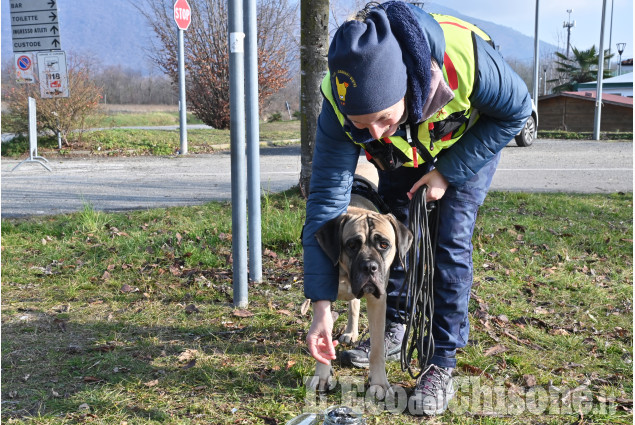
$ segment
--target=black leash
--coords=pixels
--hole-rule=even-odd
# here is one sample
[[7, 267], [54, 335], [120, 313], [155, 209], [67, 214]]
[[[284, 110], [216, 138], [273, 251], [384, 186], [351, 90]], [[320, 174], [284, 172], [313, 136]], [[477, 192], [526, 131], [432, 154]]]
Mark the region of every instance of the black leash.
[[[403, 371], [407, 370], [412, 378], [417, 379], [426, 368], [434, 350], [434, 343], [432, 333], [432, 317], [434, 310], [433, 292], [434, 260], [438, 228], [439, 209], [435, 203], [427, 204], [426, 197], [428, 188], [424, 185], [415, 194], [409, 205], [409, 228], [413, 234], [413, 242], [408, 255], [408, 266], [404, 288], [407, 313], [405, 319], [406, 327], [401, 349], [401, 367]], [[417, 354], [419, 372], [414, 372], [412, 361], [415, 350]]]

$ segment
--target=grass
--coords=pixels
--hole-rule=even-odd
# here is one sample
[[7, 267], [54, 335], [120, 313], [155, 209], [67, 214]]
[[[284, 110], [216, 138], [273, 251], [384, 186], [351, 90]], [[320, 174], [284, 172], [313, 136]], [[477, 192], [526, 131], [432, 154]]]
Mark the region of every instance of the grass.
[[[104, 130], [73, 133], [68, 145], [59, 150], [56, 137], [46, 136], [38, 136], [38, 154], [47, 157], [79, 155], [106, 156], [165, 155], [175, 155], [180, 148], [180, 130], [149, 130], [114, 128]], [[197, 129], [187, 131], [188, 152], [192, 154], [211, 153], [221, 149], [228, 149], [230, 142], [230, 130]], [[284, 144], [300, 138], [300, 124], [298, 120], [267, 123], [260, 123], [260, 141], [276, 144]], [[159, 125], [178, 125], [178, 115], [175, 122], [169, 123], [161, 121], [144, 120], [146, 116], [160, 117], [172, 114], [155, 112], [146, 114], [120, 114], [113, 116], [122, 126]], [[19, 136], [1, 146], [3, 157], [19, 158], [28, 155], [28, 137]], [[103, 127], [105, 123], [101, 122], [93, 127]]]
[[[154, 112], [132, 113], [101, 113], [88, 117], [86, 125], [89, 128], [119, 127], [136, 126], [156, 126], [179, 125], [180, 121], [180, 112], [156, 111]], [[191, 113], [186, 113], [186, 120], [187, 124], [202, 124], [201, 120]]]
[[[538, 138], [554, 139], [577, 140], [593, 140], [593, 132], [574, 132], [559, 130], [538, 130]], [[613, 132], [600, 132], [600, 140], [618, 140], [633, 141], [633, 131], [615, 131]]]
[[[206, 424], [211, 423], [282, 424], [305, 409], [312, 394], [304, 389], [303, 378], [313, 373], [314, 362], [306, 352], [304, 340], [311, 316], [302, 316], [302, 260], [299, 240], [305, 205], [297, 190], [263, 197], [263, 283], [249, 283], [250, 306], [243, 312], [232, 307], [231, 207], [229, 203], [210, 203], [202, 206], [117, 213], [96, 212], [88, 205], [76, 214], [2, 222], [2, 422], [9, 424]], [[583, 195], [491, 193], [481, 209], [474, 236], [475, 280], [470, 305], [471, 334], [469, 344], [458, 353], [460, 393], [450, 410], [439, 418], [421, 419], [405, 414], [366, 414], [368, 424], [450, 423], [455, 424], [632, 424], [632, 231], [632, 194]], [[582, 414], [558, 400], [571, 394], [582, 387], [591, 407]], [[414, 382], [395, 364], [389, 364], [388, 379], [410, 391]], [[535, 395], [557, 393], [553, 403], [525, 409], [525, 390]], [[365, 372], [336, 367], [336, 380], [365, 379]], [[503, 388], [503, 408], [491, 408], [484, 393]], [[341, 315], [335, 326], [335, 333], [343, 331], [346, 305], [340, 302], [334, 306]], [[339, 386], [322, 404], [340, 403], [342, 390]], [[486, 399], [482, 404], [474, 403], [473, 394]], [[513, 409], [520, 396], [522, 409]]]

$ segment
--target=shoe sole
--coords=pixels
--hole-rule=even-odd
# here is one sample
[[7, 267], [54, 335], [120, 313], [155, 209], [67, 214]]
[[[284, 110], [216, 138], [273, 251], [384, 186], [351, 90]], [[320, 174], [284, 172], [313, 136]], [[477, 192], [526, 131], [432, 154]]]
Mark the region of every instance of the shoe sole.
[[[369, 363], [368, 361], [364, 362], [359, 362], [352, 360], [350, 360], [350, 365], [351, 365], [358, 368], [368, 369], [369, 367]], [[386, 361], [399, 361], [400, 359], [400, 353], [397, 353], [392, 355], [386, 356]]]

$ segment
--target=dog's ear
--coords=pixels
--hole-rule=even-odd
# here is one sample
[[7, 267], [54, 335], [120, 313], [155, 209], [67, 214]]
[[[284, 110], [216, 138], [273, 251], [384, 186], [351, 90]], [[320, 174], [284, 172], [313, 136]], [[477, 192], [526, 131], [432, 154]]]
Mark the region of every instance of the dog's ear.
[[346, 221], [346, 214], [341, 215], [328, 221], [314, 234], [320, 246], [327, 255], [330, 258], [334, 265], [337, 265], [339, 261], [341, 250], [341, 240], [342, 230]]
[[406, 259], [409, 250], [413, 240], [413, 236], [411, 231], [404, 224], [400, 222], [391, 214], [389, 214], [389, 218], [392, 225], [394, 229], [396, 237], [397, 254], [402, 265], [405, 267]]

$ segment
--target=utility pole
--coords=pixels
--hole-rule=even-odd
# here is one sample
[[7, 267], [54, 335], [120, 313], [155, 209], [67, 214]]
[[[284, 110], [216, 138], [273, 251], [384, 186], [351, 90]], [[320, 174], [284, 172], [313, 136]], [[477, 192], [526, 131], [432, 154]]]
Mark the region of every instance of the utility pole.
[[575, 19], [572, 24], [570, 17], [573, 10], [574, 9], [568, 9], [567, 12], [569, 15], [568, 22], [563, 22], [563, 28], [567, 28], [567, 40], [566, 55], [567, 59], [569, 57], [570, 43], [570, 38], [571, 28], [575, 27]]
[[536, 0], [535, 11], [535, 23], [534, 46], [534, 65], [533, 88], [533, 100], [535, 104], [536, 108], [538, 108], [539, 84], [539, 24], [539, 0]]
[[607, 68], [610, 72], [611, 67], [612, 39], [613, 16], [614, 4], [614, 0], [611, 0], [611, 17], [609, 35], [609, 56], [608, 61]]
[[598, 75], [596, 93], [596, 101], [594, 123], [593, 140], [600, 140], [601, 117], [602, 105], [603, 82], [604, 60], [604, 34], [605, 24], [606, 6], [607, 0], [603, 0], [602, 11], [601, 31], [600, 36], [598, 67]]

